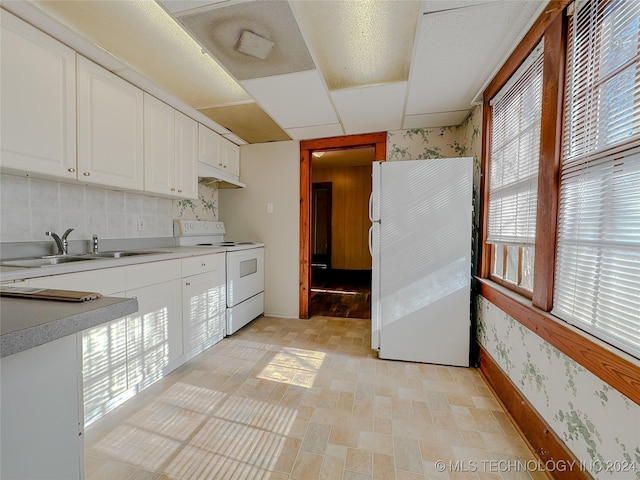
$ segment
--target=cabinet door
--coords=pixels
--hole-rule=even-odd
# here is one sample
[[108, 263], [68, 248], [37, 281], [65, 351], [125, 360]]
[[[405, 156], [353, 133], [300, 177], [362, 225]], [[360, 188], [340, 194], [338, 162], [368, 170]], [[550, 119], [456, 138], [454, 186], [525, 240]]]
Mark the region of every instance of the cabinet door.
[[239, 147], [223, 138], [221, 141], [221, 148], [222, 166], [224, 170], [228, 173], [237, 177], [239, 177], [240, 171], [240, 164]]
[[174, 108], [145, 93], [144, 98], [144, 187], [146, 191], [169, 195], [177, 195], [175, 176], [175, 140], [174, 133], [175, 129]]
[[198, 153], [198, 122], [175, 110], [175, 182], [177, 190], [177, 196], [184, 198], [198, 199], [198, 175], [197, 171]]
[[2, 60], [1, 77], [1, 135], [2, 171], [15, 171], [75, 179], [76, 175], [76, 103], [75, 52], [2, 9], [1, 56]]
[[82, 449], [83, 441], [82, 407], [78, 396], [80, 367], [77, 336], [69, 335], [19, 353], [5, 357], [0, 360], [2, 387], [0, 391], [1, 432], [0, 447], [0, 478], [27, 480], [37, 479], [66, 480], [78, 480], [84, 477], [83, 473], [84, 457]]
[[128, 189], [143, 190], [143, 94], [141, 90], [85, 58], [78, 55], [77, 97], [78, 107], [78, 178], [91, 183]]
[[199, 161], [221, 170], [223, 165], [221, 156], [220, 155], [220, 147], [222, 139], [218, 134], [201, 124], [199, 124]]
[[138, 298], [139, 309], [137, 313], [127, 317], [126, 333], [127, 337], [127, 366], [128, 388], [135, 387], [138, 391], [157, 380], [180, 364], [182, 353], [182, 320], [180, 279], [163, 283], [126, 292], [127, 296], [134, 296]]
[[183, 302], [183, 339], [184, 351], [187, 359], [192, 357], [221, 340], [224, 336], [224, 332], [226, 309], [225, 269], [219, 269], [213, 271], [184, 278], [182, 286]]

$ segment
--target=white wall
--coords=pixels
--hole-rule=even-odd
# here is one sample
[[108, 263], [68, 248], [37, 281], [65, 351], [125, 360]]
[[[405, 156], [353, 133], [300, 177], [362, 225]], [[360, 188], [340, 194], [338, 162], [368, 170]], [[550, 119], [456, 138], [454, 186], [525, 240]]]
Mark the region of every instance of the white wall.
[[[227, 230], [226, 239], [245, 241], [249, 240], [265, 242], [265, 315], [289, 318], [298, 318], [299, 308], [299, 142], [294, 141], [245, 145], [241, 146], [241, 179], [248, 187], [244, 189], [219, 189], [218, 194], [220, 220], [224, 222]], [[267, 213], [267, 203], [273, 204], [273, 213]]]

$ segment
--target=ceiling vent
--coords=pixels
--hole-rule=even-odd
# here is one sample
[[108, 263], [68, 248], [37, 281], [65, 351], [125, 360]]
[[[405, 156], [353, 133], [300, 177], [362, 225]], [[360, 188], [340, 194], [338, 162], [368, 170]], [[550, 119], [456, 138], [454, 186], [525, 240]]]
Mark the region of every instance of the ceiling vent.
[[235, 47], [238, 52], [263, 60], [265, 60], [271, 51], [275, 43], [267, 39], [248, 30], [243, 30], [241, 35]]

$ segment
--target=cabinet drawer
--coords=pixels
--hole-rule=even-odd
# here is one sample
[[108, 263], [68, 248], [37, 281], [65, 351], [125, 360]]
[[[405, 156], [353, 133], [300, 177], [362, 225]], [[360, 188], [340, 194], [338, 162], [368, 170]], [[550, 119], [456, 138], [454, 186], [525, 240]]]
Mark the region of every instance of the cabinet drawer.
[[182, 259], [182, 277], [186, 277], [202, 273], [218, 270], [224, 271], [225, 265], [225, 253], [217, 253], [214, 254], [190, 257]]
[[129, 266], [125, 267], [125, 291], [129, 291], [133, 289], [156, 284], [180, 278], [181, 271], [180, 264], [180, 259], [166, 261], [154, 262]]
[[124, 268], [118, 267], [97, 270], [44, 277], [29, 279], [27, 284], [32, 287], [97, 292], [106, 295], [111, 295], [124, 291]]

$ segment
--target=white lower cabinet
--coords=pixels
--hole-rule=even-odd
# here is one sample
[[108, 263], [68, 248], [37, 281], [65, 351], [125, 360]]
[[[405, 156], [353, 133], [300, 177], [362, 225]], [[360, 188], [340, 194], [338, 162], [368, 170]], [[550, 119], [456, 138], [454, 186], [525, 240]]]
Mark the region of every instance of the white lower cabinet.
[[1, 456], [0, 478], [19, 480], [45, 479], [52, 480], [84, 480], [84, 455], [82, 403], [79, 398], [82, 366], [77, 335], [70, 335], [1, 359], [0, 368], [2, 387], [0, 392]]
[[179, 366], [182, 355], [182, 342], [180, 296], [180, 279], [170, 281], [126, 292], [128, 296], [136, 297], [139, 304], [139, 311], [127, 318], [126, 326], [127, 346], [126, 350], [127, 358], [127, 382], [129, 389], [133, 389], [137, 392], [157, 380], [170, 371]]
[[184, 352], [186, 359], [190, 359], [224, 338], [226, 307], [226, 283], [224, 254], [218, 254], [188, 258], [183, 260], [182, 267], [183, 274], [182, 285], [182, 335]]
[[98, 292], [104, 295], [120, 297], [136, 297], [139, 305], [138, 312], [125, 318], [117, 319], [82, 332], [82, 341], [85, 424], [90, 424], [118, 406], [141, 390], [224, 337], [226, 298], [225, 253], [218, 253], [193, 257], [30, 279], [27, 284], [33, 287], [52, 288]]

